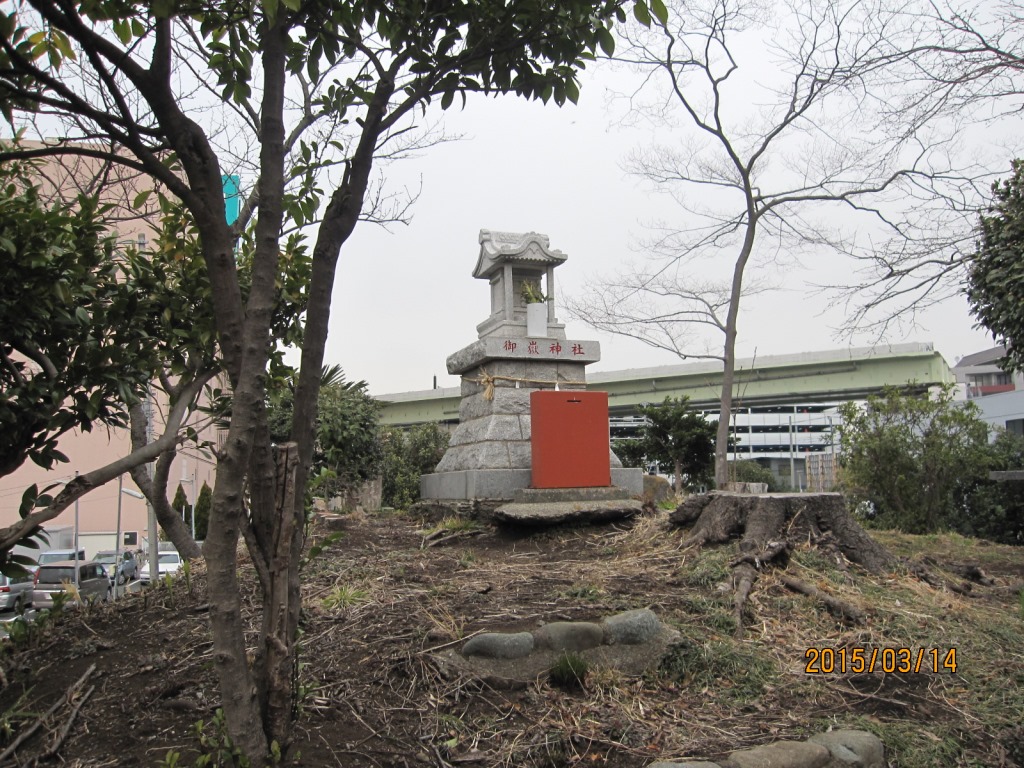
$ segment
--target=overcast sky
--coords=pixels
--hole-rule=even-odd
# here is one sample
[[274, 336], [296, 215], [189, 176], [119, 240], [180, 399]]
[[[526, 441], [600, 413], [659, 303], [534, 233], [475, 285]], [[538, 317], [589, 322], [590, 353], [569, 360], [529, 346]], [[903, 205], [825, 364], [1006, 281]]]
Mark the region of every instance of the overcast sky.
[[[624, 127], [621, 107], [607, 97], [625, 82], [626, 75], [597, 67], [585, 75], [580, 105], [559, 108], [509, 97], [471, 99], [466, 110], [451, 109], [445, 116], [446, 131], [463, 134], [464, 139], [429, 149], [420, 156], [388, 167], [389, 181], [393, 186], [424, 184], [410, 226], [394, 225], [391, 232], [363, 223], [343, 250], [335, 288], [327, 362], [341, 364], [350, 379], [366, 379], [374, 395], [430, 388], [436, 375], [439, 386], [455, 386], [457, 378], [446, 374], [445, 357], [477, 339], [476, 325], [490, 314], [487, 281], [473, 279], [480, 229], [544, 233], [569, 259], [555, 272], [558, 292], [580, 293], [586, 279], [608, 273], [642, 257], [636, 245], [651, 218], [677, 216], [664, 197], [656, 197], [622, 169], [628, 150], [652, 139], [650, 127]], [[746, 301], [739, 325], [738, 351], [741, 356], [785, 354], [870, 344], [871, 334], [840, 341], [836, 331], [844, 319], [844, 309], [834, 296], [814, 295], [808, 284], [842, 283], [852, 267], [827, 253], [772, 276], [781, 289]], [[992, 346], [990, 336], [974, 328], [964, 300], [958, 297], [918, 318], [919, 325], [889, 336], [888, 342], [931, 341], [952, 366], [960, 356]], [[603, 358], [587, 370], [602, 371], [679, 363], [674, 356], [634, 341], [600, 334], [566, 315], [559, 297], [557, 313], [570, 338], [600, 340]]]

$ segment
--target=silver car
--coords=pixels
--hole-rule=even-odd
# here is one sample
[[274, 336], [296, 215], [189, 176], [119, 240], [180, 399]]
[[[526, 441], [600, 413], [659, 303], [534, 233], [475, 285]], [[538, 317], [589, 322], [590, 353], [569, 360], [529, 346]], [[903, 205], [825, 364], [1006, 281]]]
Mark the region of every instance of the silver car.
[[135, 557], [129, 551], [123, 551], [119, 557], [117, 552], [110, 550], [97, 552], [94, 560], [104, 565], [113, 584], [116, 572], [116, 584], [124, 584], [139, 577], [139, 568]]
[[34, 587], [33, 579], [31, 575], [12, 577], [0, 574], [0, 611], [14, 610], [20, 613], [28, 606], [32, 604], [32, 595]]
[[[75, 581], [75, 561], [67, 560], [40, 566], [35, 575], [35, 587], [32, 593], [32, 601], [37, 609], [52, 608], [54, 594], [64, 592], [68, 594], [68, 604], [109, 600], [111, 595], [111, 584], [106, 571], [102, 565], [93, 561], [78, 562], [78, 583], [76, 588]], [[78, 597], [74, 597], [77, 588]]]

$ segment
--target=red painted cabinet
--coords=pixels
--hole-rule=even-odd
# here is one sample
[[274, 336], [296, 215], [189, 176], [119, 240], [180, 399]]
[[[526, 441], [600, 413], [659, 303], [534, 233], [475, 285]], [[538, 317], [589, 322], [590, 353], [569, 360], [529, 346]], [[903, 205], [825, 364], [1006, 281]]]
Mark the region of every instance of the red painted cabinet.
[[531, 420], [532, 488], [606, 487], [611, 485], [608, 407], [608, 396], [606, 392], [540, 390], [531, 393]]

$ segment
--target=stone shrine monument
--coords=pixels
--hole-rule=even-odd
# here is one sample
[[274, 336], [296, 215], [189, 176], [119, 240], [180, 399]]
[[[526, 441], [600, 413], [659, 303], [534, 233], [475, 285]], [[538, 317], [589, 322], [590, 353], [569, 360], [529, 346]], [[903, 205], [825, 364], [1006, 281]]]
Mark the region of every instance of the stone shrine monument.
[[[610, 486], [559, 490], [554, 496], [532, 499], [531, 394], [544, 390], [585, 391], [585, 365], [601, 360], [598, 341], [566, 339], [565, 328], [556, 318], [554, 269], [566, 261], [566, 254], [550, 248], [549, 237], [535, 233], [514, 233], [480, 230], [480, 254], [472, 276], [490, 283], [490, 316], [477, 326], [478, 340], [447, 358], [448, 373], [461, 375], [460, 421], [451, 438], [449, 447], [434, 473], [421, 476], [421, 497], [426, 500], [464, 500], [475, 499], [567, 502], [608, 498], [622, 499], [642, 493], [642, 471], [637, 469], [625, 469], [609, 449]], [[605, 408], [603, 434], [607, 446], [607, 413]]]

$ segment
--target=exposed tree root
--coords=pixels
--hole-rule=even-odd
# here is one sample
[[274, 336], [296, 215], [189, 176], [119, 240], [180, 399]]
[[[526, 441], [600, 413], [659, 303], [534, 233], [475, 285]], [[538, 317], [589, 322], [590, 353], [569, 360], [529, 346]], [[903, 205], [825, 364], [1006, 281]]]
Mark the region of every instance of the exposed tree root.
[[[964, 580], [958, 584], [936, 572], [940, 564], [927, 557], [923, 562], [907, 563], [897, 558], [870, 537], [848, 511], [840, 494], [744, 494], [714, 492], [688, 497], [669, 517], [674, 525], [694, 525], [683, 547], [702, 547], [740, 537], [740, 555], [731, 562], [737, 638], [742, 635], [744, 609], [760, 572], [768, 567], [786, 568], [793, 547], [807, 543], [830, 557], [837, 567], [844, 570], [851, 562], [872, 573], [883, 573], [903, 564], [918, 578], [931, 586], [974, 598], [973, 585], [994, 586], [995, 581], [974, 564], [943, 564], [941, 569], [955, 574]], [[780, 580], [787, 588], [819, 601], [839, 619], [853, 623], [864, 621], [863, 611], [856, 606], [838, 599], [815, 586], [783, 575]]]
[[742, 637], [744, 625], [743, 618], [744, 607], [754, 583], [758, 577], [758, 572], [751, 564], [743, 562], [736, 566], [733, 572], [732, 582], [734, 590], [734, 616], [736, 625], [734, 636], [737, 640]]
[[875, 573], [885, 572], [897, 564], [897, 559], [869, 536], [847, 510], [840, 493], [747, 495], [713, 492], [708, 494], [689, 496], [669, 518], [676, 525], [686, 525], [695, 521], [691, 534], [684, 542], [684, 546], [700, 546], [725, 542], [741, 534], [745, 545], [740, 548], [744, 551], [764, 550], [771, 541], [786, 540], [793, 543], [806, 541], [835, 551], [847, 560]]
[[835, 616], [853, 623], [861, 623], [864, 618], [863, 613], [858, 608], [827, 593], [813, 585], [806, 583], [795, 578], [783, 575], [779, 578], [787, 588], [818, 600], [824, 604]]

